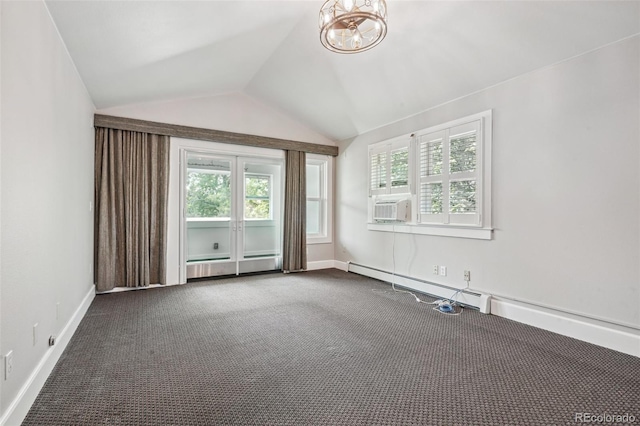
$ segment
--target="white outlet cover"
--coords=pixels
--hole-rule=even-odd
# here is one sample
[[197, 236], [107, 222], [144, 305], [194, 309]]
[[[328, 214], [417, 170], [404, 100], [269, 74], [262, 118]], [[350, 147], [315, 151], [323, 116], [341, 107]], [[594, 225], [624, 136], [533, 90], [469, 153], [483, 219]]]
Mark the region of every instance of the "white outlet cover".
[[439, 274], [442, 276], [446, 276], [447, 274], [447, 267], [445, 266], [440, 266], [440, 269]]

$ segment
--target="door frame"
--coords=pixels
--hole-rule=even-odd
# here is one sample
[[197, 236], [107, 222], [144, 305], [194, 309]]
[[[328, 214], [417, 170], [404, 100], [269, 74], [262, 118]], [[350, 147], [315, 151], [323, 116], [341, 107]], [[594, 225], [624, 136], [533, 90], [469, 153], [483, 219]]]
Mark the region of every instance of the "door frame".
[[[192, 154], [209, 156], [230, 162], [230, 174], [232, 178], [230, 230], [230, 259], [217, 261], [202, 262], [202, 265], [226, 265], [235, 264], [235, 274], [239, 276], [241, 272], [241, 264], [246, 265], [250, 263], [257, 265], [264, 264], [264, 260], [273, 259], [276, 265], [281, 264], [283, 239], [282, 234], [284, 202], [284, 185], [285, 179], [284, 152], [277, 150], [268, 150], [270, 155], [266, 155], [263, 148], [243, 149], [238, 151], [222, 150], [207, 143], [208, 147], [198, 146], [179, 146], [179, 153], [179, 236], [178, 240], [179, 248], [179, 279], [181, 284], [187, 282], [187, 236], [186, 197], [187, 155]], [[244, 188], [245, 184], [243, 166], [247, 162], [251, 161], [280, 166], [280, 193], [278, 210], [280, 213], [277, 219], [279, 233], [276, 237], [280, 248], [280, 256], [244, 259], [245, 222], [244, 213]], [[280, 155], [272, 155], [276, 153]]]

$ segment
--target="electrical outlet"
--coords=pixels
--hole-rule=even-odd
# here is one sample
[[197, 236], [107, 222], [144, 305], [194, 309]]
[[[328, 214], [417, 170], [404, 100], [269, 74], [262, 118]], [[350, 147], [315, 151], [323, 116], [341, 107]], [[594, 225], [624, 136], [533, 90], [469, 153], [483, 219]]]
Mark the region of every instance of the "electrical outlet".
[[216, 241], [213, 245], [213, 249], [215, 250], [219, 249], [219, 243], [217, 242]]
[[464, 272], [464, 280], [468, 282], [470, 281], [470, 271], [466, 270]]
[[10, 351], [5, 355], [4, 359], [5, 375], [5, 381], [9, 378], [12, 373], [13, 369], [13, 353], [14, 352]]
[[33, 327], [33, 346], [35, 346], [37, 341], [37, 331], [38, 323], [35, 323]]
[[440, 266], [439, 271], [439, 275], [444, 276], [448, 275], [447, 274], [447, 267], [445, 266]]
[[433, 265], [433, 274], [435, 275], [439, 275], [439, 266], [437, 265]]

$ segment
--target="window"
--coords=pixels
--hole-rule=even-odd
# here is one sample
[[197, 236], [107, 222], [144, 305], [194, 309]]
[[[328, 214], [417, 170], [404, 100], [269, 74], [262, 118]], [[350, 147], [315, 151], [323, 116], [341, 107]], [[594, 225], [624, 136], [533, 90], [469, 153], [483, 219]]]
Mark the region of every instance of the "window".
[[419, 215], [418, 221], [422, 223], [453, 224], [480, 224], [480, 209], [479, 184], [482, 178], [478, 172], [478, 164], [480, 119], [457, 126], [432, 133], [418, 134], [417, 139], [417, 149], [419, 153], [419, 189], [418, 193]]
[[230, 172], [226, 171], [199, 169], [195, 169], [189, 168], [187, 172], [186, 211], [187, 218], [230, 218], [231, 202]]
[[409, 154], [411, 137], [405, 136], [371, 146], [369, 150], [369, 165], [370, 187], [370, 194], [374, 195], [410, 193], [410, 169]]
[[330, 214], [331, 210], [330, 200], [331, 180], [331, 158], [319, 155], [307, 154], [306, 167], [307, 217], [307, 241], [309, 244], [320, 243], [329, 243], [332, 241], [331, 222], [331, 218]]
[[[401, 227], [401, 232], [487, 239], [491, 239], [491, 110], [422, 130], [411, 135], [371, 145], [369, 149], [369, 186], [371, 201], [370, 206], [378, 199], [388, 200], [412, 198], [412, 219]], [[369, 229], [388, 231], [390, 226], [381, 223], [370, 223]]]
[[272, 216], [271, 213], [271, 185], [272, 179], [270, 175], [256, 174], [245, 173], [245, 204], [244, 215], [245, 219], [251, 219], [270, 220]]

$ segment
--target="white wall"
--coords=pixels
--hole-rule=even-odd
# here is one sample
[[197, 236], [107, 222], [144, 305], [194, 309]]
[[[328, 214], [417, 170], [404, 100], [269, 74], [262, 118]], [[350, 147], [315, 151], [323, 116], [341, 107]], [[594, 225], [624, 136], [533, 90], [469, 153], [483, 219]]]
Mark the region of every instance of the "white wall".
[[[527, 74], [341, 143], [337, 162], [336, 235], [336, 259], [392, 271], [392, 233], [367, 231], [367, 145], [486, 110], [493, 109], [493, 212], [494, 238], [490, 241], [418, 235], [396, 234], [396, 272], [410, 276], [456, 287], [464, 287], [463, 270], [471, 270], [471, 288], [640, 328], [640, 139], [639, 112], [640, 38], [636, 36], [555, 65]], [[447, 265], [448, 277], [431, 275], [431, 265]]]
[[[55, 28], [43, 2], [2, 2], [1, 33], [1, 149], [1, 262], [1, 330], [0, 351], [2, 356], [12, 349], [14, 356], [14, 372], [7, 381], [2, 377], [0, 415], [6, 418], [7, 410], [31, 379], [41, 362], [53, 349], [48, 347], [49, 335], [59, 335], [77, 310], [93, 290], [91, 266], [93, 258], [93, 213], [88, 209], [93, 198], [94, 133], [93, 128], [94, 107]], [[37, 323], [37, 341], [33, 343], [33, 326]], [[56, 303], [60, 310], [56, 316]]]

